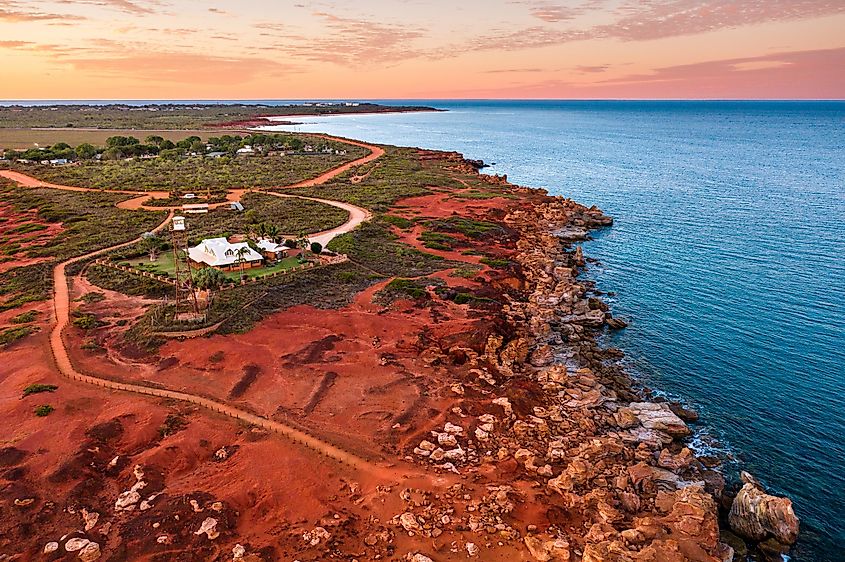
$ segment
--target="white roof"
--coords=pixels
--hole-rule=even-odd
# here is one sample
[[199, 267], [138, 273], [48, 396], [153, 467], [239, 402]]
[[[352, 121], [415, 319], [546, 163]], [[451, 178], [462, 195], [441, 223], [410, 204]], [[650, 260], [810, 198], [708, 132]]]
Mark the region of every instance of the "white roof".
[[257, 242], [257, 244], [261, 250], [271, 252], [278, 252], [283, 250], [287, 250], [292, 249], [284, 244], [279, 244], [272, 241], [268, 239], [262, 239]]
[[198, 263], [204, 263], [210, 266], [223, 266], [238, 264], [237, 250], [246, 247], [247, 251], [243, 256], [244, 261], [248, 262], [257, 261], [263, 259], [261, 255], [251, 248], [246, 242], [236, 243], [230, 243], [224, 237], [203, 240], [197, 247], [189, 248], [188, 252], [190, 259]]

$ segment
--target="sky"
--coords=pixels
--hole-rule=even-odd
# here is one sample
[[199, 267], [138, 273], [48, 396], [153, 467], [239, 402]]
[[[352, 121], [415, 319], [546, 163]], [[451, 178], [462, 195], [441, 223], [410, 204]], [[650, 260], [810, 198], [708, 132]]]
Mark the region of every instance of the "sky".
[[321, 99], [598, 98], [845, 98], [845, 0], [358, 0], [354, 2], [283, 0], [0, 0], [0, 99]]

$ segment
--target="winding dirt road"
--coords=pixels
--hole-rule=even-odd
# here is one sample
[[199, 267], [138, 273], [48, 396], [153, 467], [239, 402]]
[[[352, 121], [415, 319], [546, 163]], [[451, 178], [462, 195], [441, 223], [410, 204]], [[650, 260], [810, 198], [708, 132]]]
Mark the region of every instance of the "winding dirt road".
[[[386, 467], [352, 453], [288, 425], [268, 419], [220, 402], [196, 395], [140, 385], [121, 383], [84, 374], [78, 371], [73, 365], [63, 340], [63, 333], [70, 320], [70, 297], [66, 269], [69, 265], [138, 243], [140, 237], [131, 241], [76, 257], [59, 264], [53, 270], [55, 323], [50, 335], [50, 346], [57, 368], [62, 375], [73, 380], [113, 390], [172, 399], [197, 405], [215, 412], [262, 427], [281, 435], [293, 442], [357, 470], [372, 473], [390, 471]], [[312, 200], [342, 208], [350, 213], [350, 219], [340, 227], [315, 234], [311, 239], [329, 241], [336, 236], [350, 231], [373, 216], [365, 209], [345, 203], [273, 192], [267, 193], [280, 197], [294, 197]], [[333, 139], [372, 150], [369, 156], [350, 162], [323, 174], [317, 178], [287, 187], [302, 187], [326, 182], [356, 165], [374, 160], [385, 153], [380, 148], [343, 139]], [[0, 171], [0, 175], [28, 187], [45, 187], [74, 191], [100, 191], [91, 189], [46, 183], [21, 173], [9, 171]], [[154, 233], [165, 229], [178, 208], [158, 207], [145, 207], [139, 204], [138, 208], [155, 211], [169, 210], [167, 218], [155, 228]], [[143, 195], [145, 200], [161, 192], [150, 193], [115, 190], [108, 192]], [[164, 192], [164, 199], [170, 195]]]

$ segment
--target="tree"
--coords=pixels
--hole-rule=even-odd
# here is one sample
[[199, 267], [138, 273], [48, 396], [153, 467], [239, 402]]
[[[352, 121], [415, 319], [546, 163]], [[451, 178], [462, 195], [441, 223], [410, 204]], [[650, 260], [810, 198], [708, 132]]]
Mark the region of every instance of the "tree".
[[97, 148], [89, 143], [84, 143], [76, 146], [75, 152], [78, 158], [84, 160], [89, 160], [95, 157], [97, 153]]
[[226, 277], [220, 270], [210, 267], [206, 267], [201, 269], [194, 274], [194, 283], [195, 287], [204, 290], [208, 291], [208, 308], [210, 308], [214, 292], [220, 289], [226, 281]]
[[166, 140], [162, 137], [157, 135], [150, 135], [145, 138], [144, 143], [150, 145], [155, 145], [160, 147], [162, 143]]
[[150, 261], [153, 262], [157, 260], [159, 251], [160, 251], [162, 244], [162, 240], [157, 236], [151, 235], [149, 236], [144, 236], [141, 242], [141, 248], [149, 254]]
[[165, 150], [171, 150], [176, 148], [176, 146], [173, 142], [168, 139], [164, 139], [159, 145], [160, 149]]
[[312, 242], [310, 245], [310, 249], [312, 253], [317, 254], [321, 254], [323, 249], [323, 245], [318, 242]]
[[266, 234], [269, 239], [274, 243], [278, 243], [279, 233], [280, 233], [279, 229], [276, 225], [270, 224], [266, 226]]
[[246, 245], [237, 249], [234, 253], [236, 257], [236, 261], [240, 266], [241, 275], [241, 279], [245, 278], [244, 277], [244, 265], [246, 261], [245, 256], [250, 254], [251, 249]]

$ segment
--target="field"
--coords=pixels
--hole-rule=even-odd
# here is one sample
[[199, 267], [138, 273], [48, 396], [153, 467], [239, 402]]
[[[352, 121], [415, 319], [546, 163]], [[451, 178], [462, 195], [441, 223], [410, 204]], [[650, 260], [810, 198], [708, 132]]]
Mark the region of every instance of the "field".
[[8, 247], [9, 241], [3, 243], [8, 256], [16, 260], [27, 259], [40, 259], [35, 263], [10, 269], [0, 274], [0, 310], [14, 308], [23, 304], [48, 298], [52, 284], [51, 269], [57, 261], [131, 240], [146, 231], [150, 230], [164, 219], [166, 212], [126, 211], [115, 208], [116, 203], [129, 197], [125, 195], [91, 192], [71, 192], [52, 189], [20, 189], [3, 182], [0, 186], [0, 202], [7, 204], [17, 214], [30, 214], [34, 211], [37, 218], [45, 223], [62, 223], [62, 228], [53, 238], [35, 245], [20, 248]]
[[300, 190], [301, 193], [323, 198], [338, 200], [362, 206], [378, 212], [384, 212], [400, 199], [433, 193], [433, 189], [455, 191], [473, 187], [468, 192], [474, 192], [481, 186], [485, 186], [491, 197], [501, 196], [474, 177], [454, 169], [454, 163], [446, 159], [432, 160], [424, 160], [420, 158], [419, 150], [413, 148], [385, 147], [385, 156], [365, 169], [352, 171], [327, 184]]
[[0, 124], [6, 128], [25, 128], [38, 127], [128, 129], [163, 129], [167, 130], [212, 128], [274, 115], [313, 115], [394, 111], [429, 111], [433, 109], [417, 106], [391, 107], [372, 104], [362, 104], [358, 106], [338, 106], [322, 107], [297, 105], [285, 106], [248, 105], [237, 104], [219, 105], [181, 105], [175, 104], [136, 106], [115, 104], [102, 106], [64, 105], [27, 107], [21, 106], [0, 106]]
[[197, 136], [205, 141], [209, 137], [225, 134], [232, 134], [233, 130], [216, 130], [212, 129], [196, 130], [150, 130], [128, 129], [84, 129], [66, 128], [42, 129], [14, 128], [0, 128], [0, 149], [16, 149], [23, 150], [37, 146], [49, 146], [60, 142], [64, 142], [72, 146], [87, 143], [94, 145], [104, 145], [107, 138], [115, 136], [134, 136], [142, 139], [148, 135], [155, 134], [171, 141], [177, 142], [191, 136]]
[[135, 160], [99, 161], [87, 161], [68, 166], [49, 166], [38, 164], [14, 164], [14, 169], [50, 182], [65, 185], [105, 189], [196, 191], [208, 189], [215, 193], [230, 188], [274, 187], [287, 185], [311, 178], [342, 164], [367, 154], [363, 149], [339, 144], [348, 154], [284, 155], [211, 159], [204, 157], [193, 157], [172, 160], [161, 158]]

